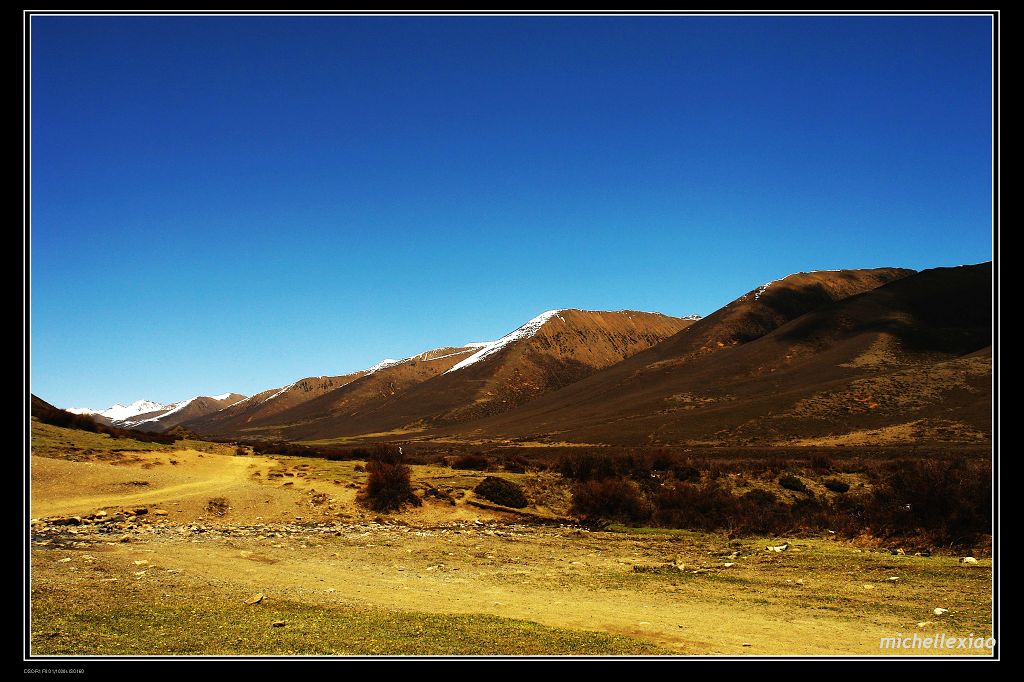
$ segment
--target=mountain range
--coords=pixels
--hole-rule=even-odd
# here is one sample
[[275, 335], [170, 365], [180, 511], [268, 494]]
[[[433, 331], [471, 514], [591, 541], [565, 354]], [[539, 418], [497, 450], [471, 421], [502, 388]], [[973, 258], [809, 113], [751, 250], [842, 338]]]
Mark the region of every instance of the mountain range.
[[178, 426], [198, 434], [224, 438], [354, 442], [380, 439], [643, 445], [699, 444], [866, 444], [989, 441], [991, 426], [991, 263], [917, 271], [899, 268], [803, 272], [762, 284], [707, 317], [670, 317], [659, 313], [563, 309], [544, 312], [496, 341], [439, 348], [344, 375], [309, 377], [247, 397], [232, 393], [163, 405], [142, 401], [101, 411], [75, 409], [121, 426], [160, 431]]

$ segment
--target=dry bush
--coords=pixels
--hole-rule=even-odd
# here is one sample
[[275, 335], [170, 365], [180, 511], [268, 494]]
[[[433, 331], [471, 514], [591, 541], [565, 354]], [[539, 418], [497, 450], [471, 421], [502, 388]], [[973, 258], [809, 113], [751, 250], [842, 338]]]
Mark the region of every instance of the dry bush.
[[643, 522], [650, 518], [651, 508], [639, 486], [633, 481], [609, 478], [601, 480], [593, 480], [578, 484], [573, 491], [572, 512], [588, 520], [614, 520], [635, 523]]
[[490, 465], [490, 460], [484, 455], [477, 453], [461, 455], [453, 460], [451, 466], [453, 469], [485, 471]]
[[474, 488], [474, 493], [496, 504], [514, 508], [523, 508], [529, 504], [521, 486], [500, 477], [488, 476]]
[[367, 462], [366, 469], [369, 474], [366, 488], [361, 498], [363, 504], [373, 510], [380, 512], [394, 511], [402, 508], [406, 504], [417, 506], [423, 503], [415, 494], [411, 485], [411, 473], [408, 467], [400, 462], [390, 462], [372, 459]]
[[205, 508], [207, 512], [219, 516], [225, 516], [229, 509], [229, 503], [227, 499], [222, 497], [218, 497], [216, 498], [211, 498], [207, 503]]

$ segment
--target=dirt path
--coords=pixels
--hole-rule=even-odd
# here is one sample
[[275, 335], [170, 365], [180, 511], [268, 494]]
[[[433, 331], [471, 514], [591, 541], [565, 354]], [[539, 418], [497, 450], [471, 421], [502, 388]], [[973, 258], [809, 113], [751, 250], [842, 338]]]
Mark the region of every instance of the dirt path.
[[[192, 466], [181, 467], [189, 470], [183, 474], [192, 480], [178, 483], [168, 474], [108, 465], [71, 462], [35, 458], [33, 465], [38, 474], [33, 486], [32, 511], [33, 517], [90, 512], [100, 508], [144, 504], [156, 504], [189, 498], [217, 496], [245, 484], [251, 461], [246, 459], [220, 456], [208, 456], [198, 465], [194, 464], [196, 452], [178, 451], [164, 457], [169, 460], [176, 457], [186, 459], [192, 454]], [[97, 488], [110, 488], [119, 484], [131, 487], [131, 482], [140, 478], [140, 474], [155, 480], [144, 486], [98, 493]], [[58, 494], [53, 488], [62, 489]]]

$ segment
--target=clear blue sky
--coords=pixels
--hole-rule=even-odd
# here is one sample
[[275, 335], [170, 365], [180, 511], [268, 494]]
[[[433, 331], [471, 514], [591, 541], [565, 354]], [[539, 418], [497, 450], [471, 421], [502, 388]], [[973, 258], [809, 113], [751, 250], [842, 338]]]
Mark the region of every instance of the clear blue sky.
[[310, 375], [338, 374], [438, 346], [493, 339], [548, 308], [569, 307], [707, 314], [760, 283], [800, 270], [887, 266], [926, 268], [991, 259], [991, 37], [988, 17], [647, 18], [33, 17], [31, 25], [31, 390], [56, 405], [100, 407], [141, 398], [165, 401], [232, 390], [248, 394]]

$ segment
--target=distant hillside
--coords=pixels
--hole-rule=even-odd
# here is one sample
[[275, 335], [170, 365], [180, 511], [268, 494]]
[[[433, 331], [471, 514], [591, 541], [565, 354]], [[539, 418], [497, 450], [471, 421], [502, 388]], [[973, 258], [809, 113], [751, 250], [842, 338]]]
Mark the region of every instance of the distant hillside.
[[[965, 441], [976, 442], [988, 440], [991, 408], [991, 264], [944, 268], [903, 276], [906, 271], [889, 271], [885, 284], [814, 306], [790, 304], [807, 300], [806, 290], [836, 291], [835, 282], [873, 281], [844, 273], [814, 273], [814, 278], [787, 278], [750, 293], [657, 347], [512, 412], [474, 424], [475, 436], [624, 444], [719, 443], [881, 443]], [[767, 315], [753, 308], [762, 303], [780, 316], [764, 325]], [[770, 299], [773, 288], [782, 300]]]

